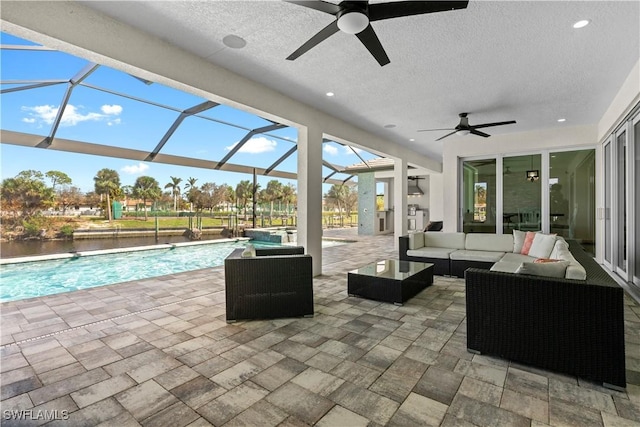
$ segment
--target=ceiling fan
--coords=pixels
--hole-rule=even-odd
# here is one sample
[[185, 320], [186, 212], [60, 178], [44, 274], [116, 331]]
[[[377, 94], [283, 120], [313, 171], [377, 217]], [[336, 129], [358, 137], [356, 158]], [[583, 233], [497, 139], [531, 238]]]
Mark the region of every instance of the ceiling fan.
[[490, 135], [483, 132], [476, 130], [482, 128], [506, 125], [517, 123], [514, 120], [510, 121], [498, 122], [481, 124], [477, 125], [469, 125], [468, 118], [468, 113], [459, 113], [460, 122], [455, 128], [437, 129], [430, 129], [418, 130], [418, 132], [433, 131], [442, 131], [446, 130], [453, 131], [435, 140], [437, 141], [441, 140], [455, 133], [462, 136], [467, 135], [470, 133], [476, 135], [484, 137], [489, 137]]
[[337, 4], [316, 0], [305, 1], [286, 1], [302, 6], [330, 14], [336, 17], [334, 21], [320, 31], [285, 59], [294, 60], [340, 30], [348, 34], [355, 34], [362, 43], [374, 57], [381, 66], [387, 65], [390, 61], [370, 22], [394, 18], [467, 8], [468, 1], [402, 1], [370, 4], [366, 1], [354, 1], [346, 0]]

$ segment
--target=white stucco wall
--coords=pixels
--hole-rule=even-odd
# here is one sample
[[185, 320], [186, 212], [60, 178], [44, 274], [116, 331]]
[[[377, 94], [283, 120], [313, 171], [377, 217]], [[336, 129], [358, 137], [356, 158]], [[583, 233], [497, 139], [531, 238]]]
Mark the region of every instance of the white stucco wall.
[[598, 141], [601, 141], [609, 135], [620, 122], [640, 100], [640, 59], [635, 65], [627, 78], [610, 105], [603, 116], [598, 125]]

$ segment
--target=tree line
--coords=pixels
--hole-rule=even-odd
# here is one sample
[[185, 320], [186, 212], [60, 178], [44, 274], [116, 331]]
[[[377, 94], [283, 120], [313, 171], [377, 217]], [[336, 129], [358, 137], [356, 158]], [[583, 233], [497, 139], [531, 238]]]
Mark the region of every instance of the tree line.
[[[64, 215], [69, 208], [83, 206], [91, 208], [101, 208], [107, 212], [107, 218], [111, 221], [112, 211], [106, 207], [111, 205], [112, 201], [123, 201], [127, 199], [142, 200], [141, 206], [147, 220], [147, 202], [158, 203], [164, 206], [172, 206], [175, 212], [182, 210], [211, 211], [222, 209], [243, 211], [246, 219], [249, 206], [254, 202], [269, 206], [269, 215], [273, 215], [276, 202], [281, 212], [283, 204], [287, 212], [297, 203], [297, 195], [295, 187], [290, 184], [283, 184], [277, 180], [270, 180], [264, 189], [248, 180], [241, 180], [235, 188], [227, 184], [217, 184], [210, 181], [197, 186], [198, 179], [190, 177], [185, 181], [181, 178], [172, 176], [162, 189], [158, 180], [150, 176], [139, 176], [133, 185], [122, 185], [117, 171], [105, 167], [94, 175], [94, 191], [83, 193], [79, 187], [73, 185], [72, 180], [66, 173], [55, 170], [44, 173], [34, 170], [26, 170], [11, 178], [4, 179], [0, 185], [0, 194], [2, 198], [2, 214], [14, 219], [29, 218], [51, 208], [58, 209]], [[357, 192], [355, 187], [335, 183], [325, 195], [327, 205], [337, 207], [341, 216], [344, 210], [349, 215], [357, 205]]]

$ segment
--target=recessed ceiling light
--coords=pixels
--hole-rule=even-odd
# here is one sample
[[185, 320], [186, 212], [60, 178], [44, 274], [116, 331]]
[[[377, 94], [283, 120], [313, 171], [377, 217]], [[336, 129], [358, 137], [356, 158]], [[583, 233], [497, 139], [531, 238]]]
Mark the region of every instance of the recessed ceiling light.
[[560, 122], [564, 122], [567, 120], [565, 118], [561, 118], [556, 121]]
[[410, 142], [414, 142], [416, 140], [414, 138], [410, 138], [409, 140]]
[[234, 35], [228, 35], [223, 38], [223, 44], [228, 47], [235, 49], [240, 49], [246, 46], [246, 41], [242, 38], [238, 36]]
[[387, 129], [394, 128], [397, 126], [394, 124], [387, 124], [383, 126], [385, 127], [383, 128], [389, 128]]
[[588, 25], [591, 21], [587, 19], [588, 20], [580, 20], [573, 24], [573, 28], [576, 29], [582, 28]]
[[326, 95], [328, 97], [333, 97], [334, 95], [334, 93], [332, 92], [327, 92]]

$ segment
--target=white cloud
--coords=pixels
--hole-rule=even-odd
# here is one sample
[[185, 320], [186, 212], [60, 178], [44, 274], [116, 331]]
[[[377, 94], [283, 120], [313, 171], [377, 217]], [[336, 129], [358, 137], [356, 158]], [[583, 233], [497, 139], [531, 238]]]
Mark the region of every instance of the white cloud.
[[[252, 138], [245, 143], [239, 150], [240, 153], [244, 153], [257, 154], [276, 150], [277, 142], [262, 136], [258, 137]], [[238, 144], [236, 141], [233, 145], [226, 147], [227, 150], [231, 150]]]
[[104, 114], [109, 115], [120, 115], [123, 109], [122, 106], [118, 105], [102, 105], [101, 110]]
[[337, 148], [334, 146], [326, 144], [324, 144], [323, 151], [328, 154], [334, 156], [338, 154], [338, 148]]
[[138, 164], [134, 165], [129, 165], [125, 166], [120, 169], [123, 172], [127, 174], [131, 174], [133, 175], [140, 174], [149, 169], [149, 167], [146, 163], [139, 162]]
[[[122, 111], [122, 107], [118, 105], [103, 105], [101, 108], [102, 113], [90, 112], [84, 114], [80, 111], [82, 107], [79, 108], [71, 104], [67, 104], [62, 116], [60, 126], [74, 126], [81, 122], [90, 121], [101, 121], [106, 120], [109, 125], [120, 123], [119, 119], [110, 120], [112, 116], [119, 115]], [[53, 123], [60, 108], [52, 105], [40, 105], [31, 107], [25, 106], [20, 108], [30, 116], [22, 119], [26, 123], [44, 122], [49, 125]]]
[[344, 154], [349, 155], [355, 155], [354, 151], [359, 154], [363, 152], [363, 150], [356, 147], [354, 147], [344, 146]]

